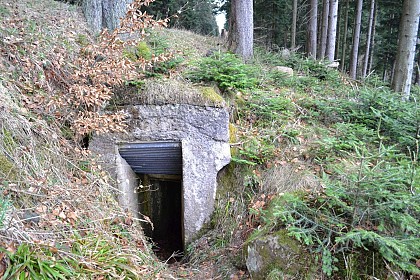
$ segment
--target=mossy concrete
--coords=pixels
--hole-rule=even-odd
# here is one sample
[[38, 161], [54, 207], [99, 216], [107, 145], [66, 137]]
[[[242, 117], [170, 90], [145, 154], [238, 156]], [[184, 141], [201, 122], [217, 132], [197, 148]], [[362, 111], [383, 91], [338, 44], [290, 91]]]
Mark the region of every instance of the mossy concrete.
[[247, 256], [246, 261], [247, 268], [253, 279], [259, 280], [268, 279], [269, 276], [277, 275], [281, 274], [284, 279], [313, 279], [317, 269], [314, 258], [310, 255], [300, 243], [288, 235], [287, 230], [283, 229], [271, 234], [265, 235], [262, 233], [258, 235], [254, 235], [250, 240], [245, 247]]
[[113, 99], [110, 103], [111, 105], [106, 109], [121, 109], [122, 106], [137, 105], [159, 105], [176, 104], [191, 105], [207, 107], [226, 108], [226, 103], [224, 99], [214, 88], [210, 87], [195, 86], [172, 79], [160, 79], [158, 80], [147, 80], [139, 82], [135, 85], [133, 84], [114, 89], [115, 94]]
[[224, 98], [218, 93], [217, 93], [215, 89], [211, 87], [201, 87], [199, 89], [204, 97], [205, 103], [209, 102], [214, 105], [218, 107], [223, 106], [226, 104]]
[[[235, 144], [237, 141], [238, 140], [237, 135], [237, 129], [235, 125], [231, 123], [229, 123], [229, 136], [230, 136], [229, 140], [230, 144]], [[238, 153], [238, 149], [235, 145], [231, 145], [231, 154], [232, 156], [236, 156]]]

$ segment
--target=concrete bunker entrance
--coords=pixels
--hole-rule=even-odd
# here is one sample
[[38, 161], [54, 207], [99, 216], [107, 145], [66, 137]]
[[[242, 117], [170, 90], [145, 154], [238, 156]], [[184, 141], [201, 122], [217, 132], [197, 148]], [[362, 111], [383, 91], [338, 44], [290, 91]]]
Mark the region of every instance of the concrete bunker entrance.
[[135, 175], [137, 188], [131, 192], [136, 196], [134, 199], [137, 204], [137, 212], [150, 218], [152, 224], [145, 222], [142, 225], [145, 235], [152, 239], [154, 244], [153, 248], [157, 256], [163, 260], [167, 260], [172, 256], [180, 256], [184, 249], [183, 210], [182, 157], [182, 150], [180, 142], [143, 142], [120, 145], [119, 152], [121, 156], [131, 168]]

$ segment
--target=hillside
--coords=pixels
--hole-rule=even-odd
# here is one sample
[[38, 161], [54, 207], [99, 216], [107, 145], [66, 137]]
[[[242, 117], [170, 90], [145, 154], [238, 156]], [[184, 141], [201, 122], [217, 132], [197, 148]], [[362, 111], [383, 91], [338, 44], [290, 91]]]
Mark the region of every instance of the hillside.
[[[0, 212], [0, 275], [5, 279], [250, 279], [334, 279], [417, 279], [419, 274], [420, 212], [418, 146], [420, 117], [416, 102], [405, 102], [377, 77], [372, 76], [362, 82], [351, 80], [321, 62], [299, 57], [295, 54], [273, 53], [258, 49], [253, 63], [245, 64], [235, 56], [224, 51], [222, 40], [175, 29], [151, 29], [143, 44], [137, 44], [122, 55], [132, 60], [171, 54], [142, 69], [141, 76], [120, 87], [128, 92], [115, 91], [115, 96], [106, 100], [102, 109], [112, 111], [134, 95], [141, 94], [149, 84], [177, 84], [192, 87], [205, 85], [221, 95], [229, 106], [232, 162], [219, 173], [215, 210], [211, 220], [195, 241], [188, 245], [181, 260], [172, 264], [155, 256], [150, 240], [144, 236], [138, 219], [121, 209], [116, 200], [116, 184], [85, 146], [91, 135], [78, 133], [75, 128], [77, 112], [84, 109], [66, 101], [73, 100], [69, 88], [78, 82], [73, 75], [83, 70], [80, 62], [90, 54], [85, 51], [99, 39], [89, 34], [79, 7], [49, 0], [36, 1], [22, 0], [13, 2], [0, 0], [0, 70]], [[282, 250], [262, 251], [273, 240], [279, 243]], [[414, 87], [413, 96], [418, 97], [420, 90]], [[291, 67], [287, 73], [277, 66]]]
[[159, 262], [151, 254], [150, 248], [138, 227], [133, 226], [133, 221], [118, 205], [114, 197], [115, 189], [105, 173], [90, 155], [72, 140], [72, 133], [59, 115], [54, 115], [55, 110], [47, 104], [62, 97], [62, 84], [72, 71], [76, 70], [74, 63], [81, 46], [91, 40], [79, 8], [55, 1], [1, 1], [0, 5], [1, 25], [1, 101], [0, 176], [2, 192], [1, 269], [2, 279], [56, 279], [61, 278], [80, 279], [94, 279], [130, 277], [134, 279], [155, 278], [164, 269], [164, 264]]

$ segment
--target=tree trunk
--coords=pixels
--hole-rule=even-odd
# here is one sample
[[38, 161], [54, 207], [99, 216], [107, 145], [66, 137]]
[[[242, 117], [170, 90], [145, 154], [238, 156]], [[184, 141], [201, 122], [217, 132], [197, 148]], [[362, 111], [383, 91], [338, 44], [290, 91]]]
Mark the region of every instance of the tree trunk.
[[337, 21], [337, 26], [335, 50], [335, 56], [338, 57], [339, 57], [340, 48], [341, 44], [341, 36], [342, 30], [341, 25], [343, 10], [343, 5], [339, 5], [341, 4], [339, 2]]
[[291, 49], [294, 49], [296, 46], [296, 34], [297, 18], [297, 14], [298, 0], [293, 0], [293, 4], [292, 21], [292, 27], [291, 44]]
[[387, 80], [387, 72], [388, 58], [389, 60], [388, 56], [386, 56], [382, 75], [382, 80], [385, 81]]
[[416, 77], [415, 84], [419, 86], [420, 86], [420, 48], [417, 53], [417, 57], [416, 70]]
[[365, 56], [362, 74], [362, 78], [365, 78], [367, 74], [368, 64], [368, 63], [370, 56], [370, 51], [371, 43], [372, 39], [373, 27], [375, 4], [375, 0], [371, 0], [370, 12], [369, 16], [368, 31], [367, 29], [366, 47]]
[[392, 81], [392, 87], [395, 91], [404, 93], [403, 99], [408, 100], [410, 96], [410, 91], [416, 46], [420, 12], [420, 0], [404, 0], [403, 11], [400, 22], [398, 47], [396, 59], [394, 75]]
[[[280, 38], [277, 37], [277, 35], [276, 28], [277, 24], [275, 20], [272, 20], [271, 24], [270, 33], [270, 37], [269, 35], [270, 40], [269, 44], [270, 48], [273, 48], [274, 45], [279, 44], [280, 44]], [[277, 11], [275, 1], [273, 1], [272, 6], [272, 12], [275, 16]], [[286, 37], [286, 33], [283, 34], [284, 37], [282, 42], [285, 44], [287, 38]]]
[[83, 0], [82, 6], [85, 17], [87, 21], [88, 25], [94, 33], [100, 32], [102, 28], [107, 28], [111, 30], [120, 27], [120, 19], [124, 17], [127, 10], [127, 5], [133, 2], [133, 0]]
[[356, 10], [355, 21], [355, 26], [353, 34], [352, 53], [351, 52], [350, 67], [350, 76], [352, 79], [356, 79], [357, 72], [358, 54], [358, 53], [360, 38], [361, 23], [362, 13], [363, 0], [357, 0]]
[[343, 73], [345, 69], [346, 59], [347, 44], [348, 28], [349, 10], [349, 0], [346, 0], [345, 15], [344, 22], [344, 26], [343, 41], [342, 45], [341, 62], [340, 60], [341, 66], [341, 70]]
[[91, 30], [95, 33], [99, 33], [101, 31], [102, 27], [102, 0], [84, 0], [82, 4], [82, 8], [88, 25]]
[[335, 52], [336, 37], [337, 29], [337, 24], [338, 4], [338, 0], [330, 0], [329, 15], [328, 26], [328, 30], [327, 34], [328, 34], [327, 42], [326, 55], [328, 60], [332, 62], [333, 60], [334, 62]]
[[236, 0], [232, 0], [231, 2], [230, 0], [230, 7], [229, 26], [228, 38], [227, 47], [229, 50], [235, 52], [237, 45], [237, 40], [238, 42], [237, 35], [237, 28], [236, 19], [237, 21], [236, 12]]
[[120, 27], [120, 21], [125, 15], [127, 11], [127, 5], [133, 2], [133, 0], [103, 0], [104, 5], [103, 6], [103, 25], [107, 28], [111, 30], [115, 29]]
[[[391, 85], [393, 80], [395, 67], [396, 57], [397, 51], [395, 51], [394, 56], [388, 53], [387, 56], [387, 67], [389, 64], [389, 68], [387, 72], [388, 74], [385, 81], [390, 83]], [[396, 18], [396, 14], [392, 13], [390, 18], [390, 22], [388, 22], [387, 29], [390, 38], [394, 38], [394, 36], [398, 38], [399, 34], [399, 25], [396, 29], [393, 25], [392, 22], [394, 22]], [[398, 47], [398, 41], [397, 39], [397, 43], [396, 50]], [[401, 22], [401, 19], [398, 21]]]
[[318, 58], [323, 59], [324, 59], [326, 50], [328, 25], [329, 11], [329, 1], [331, 0], [323, 0], [322, 22], [321, 36]]
[[396, 60], [394, 60], [391, 64], [390, 78], [391, 84], [394, 79], [395, 72], [396, 68]]
[[243, 58], [245, 62], [249, 60], [253, 57], [253, 0], [235, 0], [231, 2], [234, 3], [236, 20], [235, 21], [237, 29], [235, 32], [237, 33], [237, 45], [235, 50], [232, 50]]
[[376, 30], [377, 16], [377, 2], [375, 2], [374, 12], [373, 25], [372, 35], [371, 42], [371, 46], [369, 58], [369, 62], [368, 71], [370, 73], [372, 71], [374, 55], [375, 41]]
[[308, 56], [312, 57], [312, 58], [316, 59], [317, 45], [317, 22], [318, 18], [317, 13], [318, 15], [318, 8], [317, 10], [318, 4], [318, 0], [310, 0], [309, 10], [310, 8], [309, 15], [310, 15], [308, 27]]

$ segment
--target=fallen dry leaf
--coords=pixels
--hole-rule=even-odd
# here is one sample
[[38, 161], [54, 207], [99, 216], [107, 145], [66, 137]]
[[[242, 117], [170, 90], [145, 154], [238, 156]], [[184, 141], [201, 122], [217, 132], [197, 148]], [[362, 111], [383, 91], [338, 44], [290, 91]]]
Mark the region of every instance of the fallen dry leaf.
[[59, 216], [59, 215], [61, 211], [61, 209], [59, 208], [57, 208], [53, 210], [52, 213], [54, 216]]
[[66, 214], [64, 212], [60, 212], [59, 217], [64, 220], [65, 219], [67, 218]]
[[74, 212], [69, 212], [67, 215], [68, 218], [75, 220], [77, 220], [77, 214]]
[[6, 250], [7, 251], [13, 254], [16, 252], [16, 244], [15, 246], [14, 242], [12, 242], [8, 244]]
[[49, 251], [52, 253], [54, 253], [54, 254], [58, 252], [58, 249], [55, 247], [49, 247]]
[[6, 257], [5, 253], [0, 253], [0, 276], [1, 278], [4, 274], [7, 268], [7, 263], [5, 257]]
[[39, 214], [43, 214], [47, 212], [47, 206], [43, 205], [39, 205], [39, 206], [35, 208], [35, 212]]

